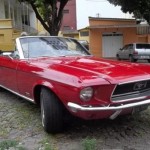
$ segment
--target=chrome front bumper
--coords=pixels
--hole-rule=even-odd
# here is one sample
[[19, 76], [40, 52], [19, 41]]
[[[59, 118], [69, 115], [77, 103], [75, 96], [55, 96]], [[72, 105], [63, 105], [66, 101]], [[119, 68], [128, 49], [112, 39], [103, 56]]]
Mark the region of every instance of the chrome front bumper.
[[67, 102], [69, 103], [67, 104], [71, 111], [75, 112], [80, 111], [105, 111], [109, 110], [112, 111], [110, 110], [115, 111], [122, 110], [124, 109], [131, 108], [139, 106], [146, 105], [150, 104], [150, 99], [146, 99], [148, 100], [144, 100], [139, 102], [135, 102], [128, 104], [124, 104], [117, 106], [103, 106], [99, 107], [85, 106], [81, 106], [77, 104], [71, 102]]

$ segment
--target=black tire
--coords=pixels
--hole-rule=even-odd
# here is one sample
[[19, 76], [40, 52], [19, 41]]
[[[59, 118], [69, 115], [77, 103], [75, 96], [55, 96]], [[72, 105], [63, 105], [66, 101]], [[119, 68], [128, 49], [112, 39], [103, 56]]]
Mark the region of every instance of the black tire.
[[42, 88], [40, 97], [41, 101], [41, 113], [42, 123], [44, 130], [48, 133], [57, 133], [62, 131], [63, 127], [63, 111], [61, 103], [60, 103], [58, 98], [56, 97], [54, 93], [53, 93], [49, 90], [45, 88]]
[[134, 62], [138, 60], [136, 59], [134, 59], [132, 55], [130, 55], [129, 58], [130, 62]]
[[150, 63], [150, 59], [146, 60]]

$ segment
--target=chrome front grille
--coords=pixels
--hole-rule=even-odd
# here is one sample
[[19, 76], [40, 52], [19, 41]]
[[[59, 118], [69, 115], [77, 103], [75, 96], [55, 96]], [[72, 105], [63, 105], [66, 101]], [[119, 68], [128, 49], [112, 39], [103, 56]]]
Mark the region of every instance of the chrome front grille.
[[139, 81], [127, 83], [117, 85], [113, 93], [112, 94], [111, 100], [114, 101], [120, 101], [136, 99], [148, 96], [150, 95], [150, 80], [141, 80], [143, 81]]

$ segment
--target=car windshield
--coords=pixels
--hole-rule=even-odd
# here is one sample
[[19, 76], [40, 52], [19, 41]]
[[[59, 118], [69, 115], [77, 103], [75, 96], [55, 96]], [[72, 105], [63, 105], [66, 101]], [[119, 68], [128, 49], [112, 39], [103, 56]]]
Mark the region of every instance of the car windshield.
[[139, 49], [150, 49], [150, 44], [136, 44], [136, 48]]
[[24, 56], [24, 58], [44, 57], [49, 57], [66, 56], [83, 56], [90, 55], [75, 39], [68, 38], [56, 37], [26, 37], [24, 38], [20, 38], [20, 41]]

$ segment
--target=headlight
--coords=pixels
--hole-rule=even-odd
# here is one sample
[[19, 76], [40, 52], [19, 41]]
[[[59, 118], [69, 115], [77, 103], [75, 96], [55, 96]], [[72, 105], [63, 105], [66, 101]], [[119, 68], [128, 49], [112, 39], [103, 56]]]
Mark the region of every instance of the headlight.
[[93, 88], [89, 87], [87, 87], [83, 89], [80, 91], [80, 99], [84, 101], [88, 101], [92, 98], [93, 94]]

